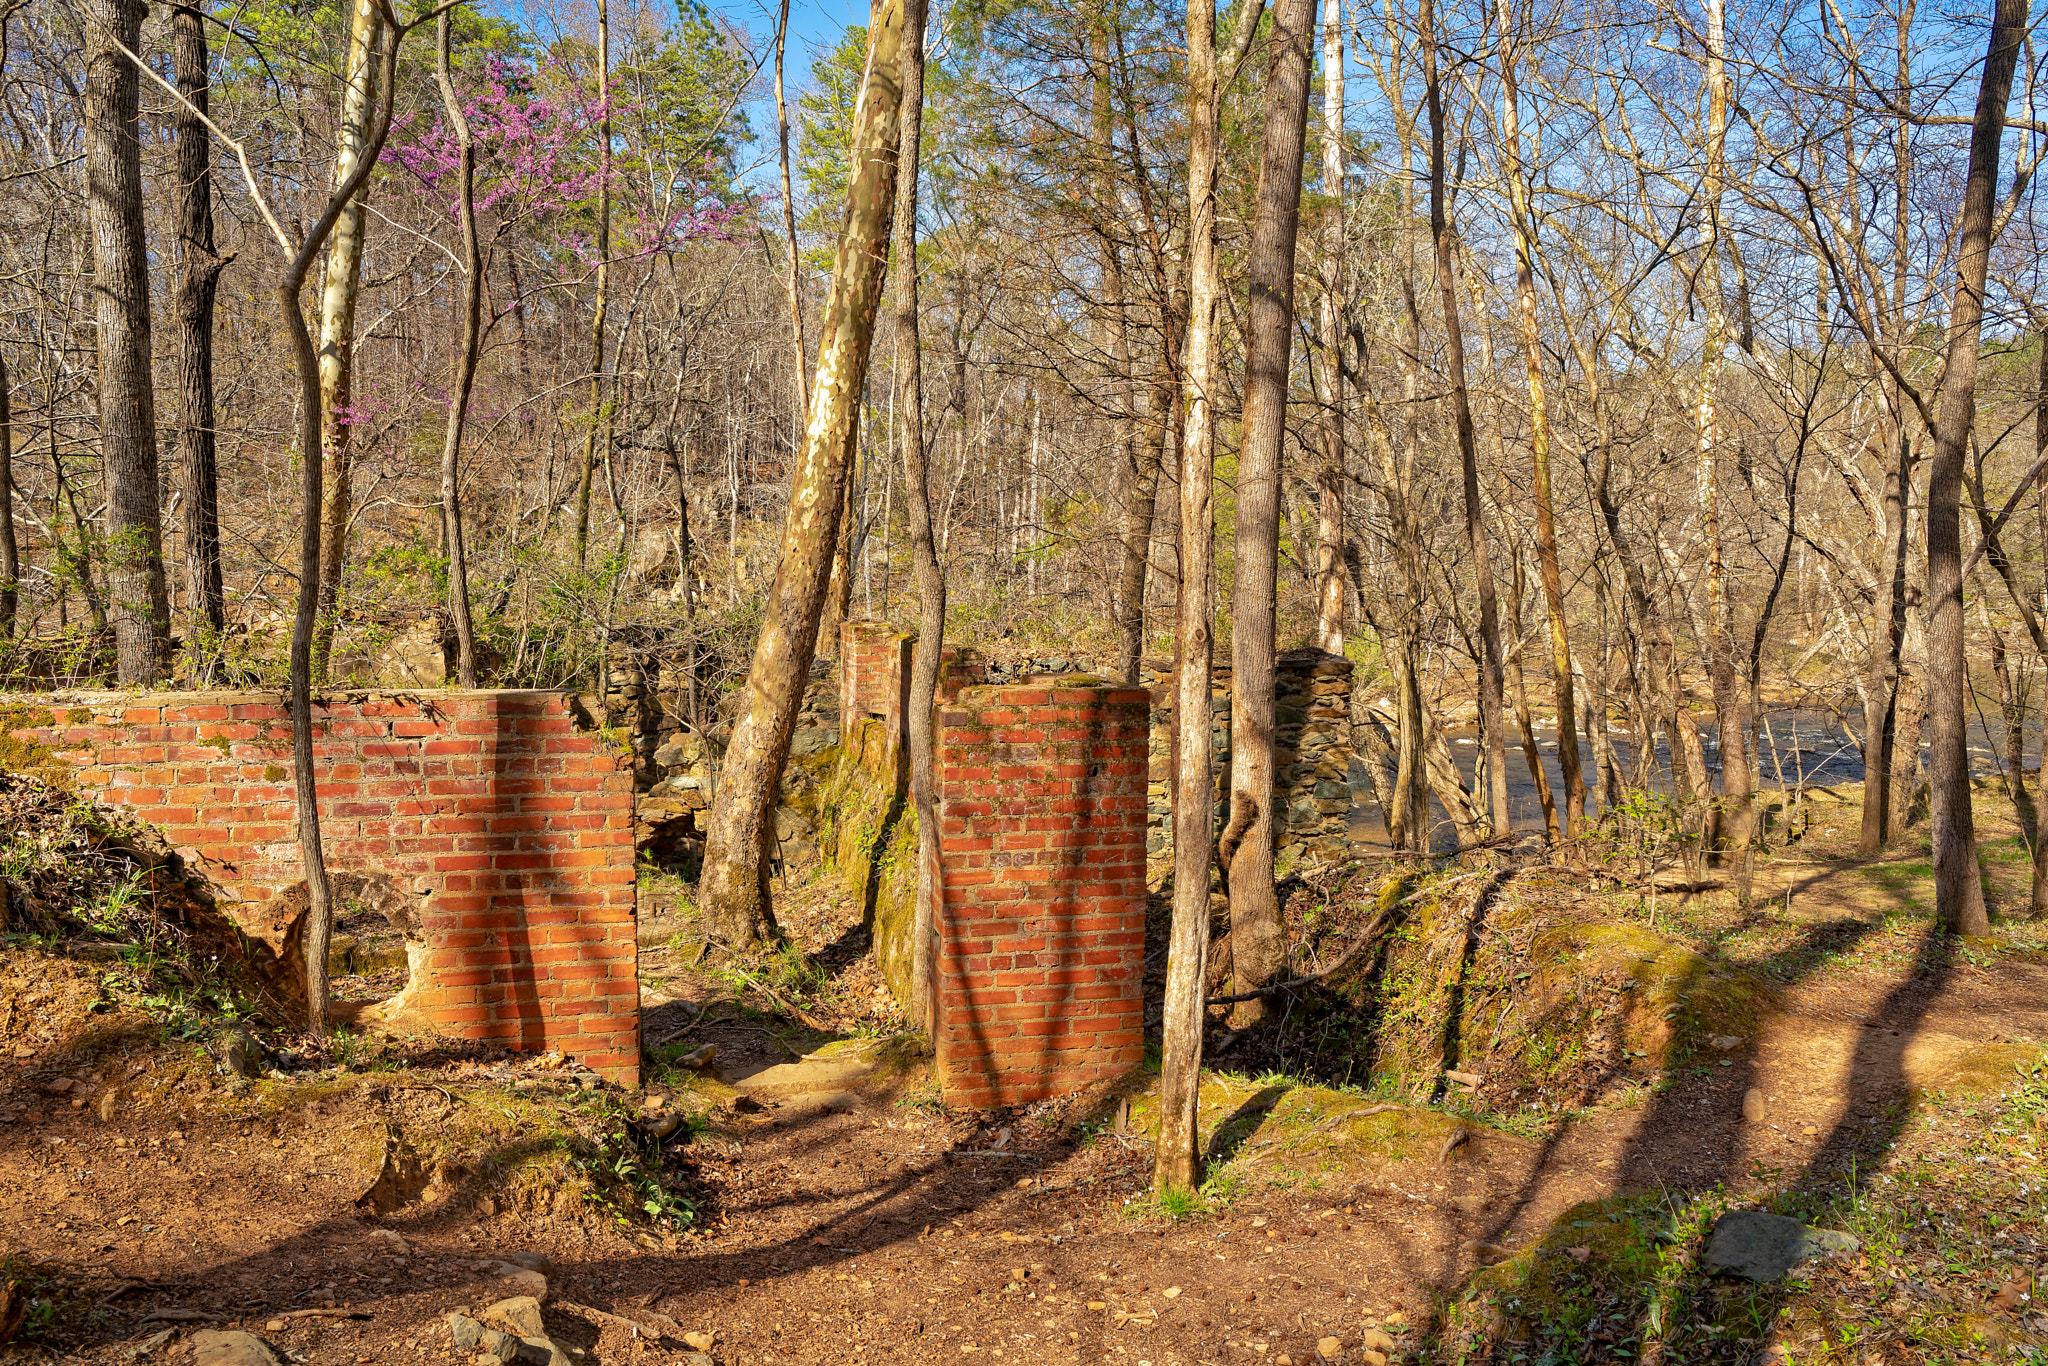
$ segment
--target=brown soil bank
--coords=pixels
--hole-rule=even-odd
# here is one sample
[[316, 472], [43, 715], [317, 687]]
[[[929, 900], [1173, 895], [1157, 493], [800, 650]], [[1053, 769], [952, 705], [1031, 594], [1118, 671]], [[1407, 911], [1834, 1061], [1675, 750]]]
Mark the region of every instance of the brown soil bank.
[[[671, 1362], [705, 1341], [715, 1362], [968, 1361], [1165, 1363], [1359, 1361], [1954, 1361], [2023, 1353], [2042, 1327], [2030, 1300], [2041, 1219], [2037, 1068], [2048, 1033], [2048, 975], [2026, 926], [1986, 943], [1936, 940], [1923, 931], [1912, 857], [1859, 872], [1814, 842], [1791, 878], [1823, 872], [1869, 892], [1815, 909], [1797, 890], [1739, 906], [1715, 889], [1658, 901], [1602, 872], [1537, 868], [1423, 888], [1387, 950], [1326, 996], [1299, 999], [1223, 1051], [1203, 1094], [1211, 1162], [1200, 1196], [1162, 1206], [1146, 1195], [1148, 1076], [1114, 1092], [1012, 1113], [946, 1114], [926, 1089], [913, 1051], [887, 1041], [887, 996], [837, 875], [789, 871], [784, 903], [799, 953], [744, 974], [710, 961], [678, 901], [674, 951], [649, 947], [646, 1033], [659, 1055], [640, 1094], [554, 1067], [411, 1039], [339, 1039], [324, 1056], [281, 1034], [250, 1080], [223, 1072], [217, 1010], [49, 936], [12, 938], [1, 957], [0, 1252], [23, 1308], [15, 1359], [123, 1362], [187, 1347], [197, 1329], [243, 1325], [285, 1361], [463, 1361], [443, 1315], [516, 1293], [541, 1268], [547, 1331], [568, 1361]], [[1716, 1213], [1760, 1204], [1858, 1235], [1862, 1250], [1772, 1287], [1706, 1277], [1696, 1253]], [[1343, 952], [1378, 889], [1292, 896], [1304, 965]], [[1341, 1047], [1358, 1052], [1349, 1086], [1310, 1084]]]

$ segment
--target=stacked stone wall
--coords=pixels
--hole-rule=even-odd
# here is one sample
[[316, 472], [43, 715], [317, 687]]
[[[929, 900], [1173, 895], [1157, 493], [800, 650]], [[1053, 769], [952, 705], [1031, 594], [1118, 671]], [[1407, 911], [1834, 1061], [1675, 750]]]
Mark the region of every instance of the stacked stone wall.
[[[1349, 853], [1352, 798], [1348, 777], [1352, 752], [1350, 706], [1353, 666], [1349, 660], [1313, 648], [1283, 652], [1276, 662], [1276, 776], [1278, 823], [1274, 847], [1280, 856], [1327, 862], [1342, 861]], [[1165, 858], [1172, 850], [1171, 789], [1174, 697], [1171, 659], [1145, 659], [1140, 675], [1153, 700], [1149, 755], [1147, 854]], [[1226, 813], [1230, 776], [1231, 665], [1221, 664], [1211, 674], [1212, 731], [1218, 829]]]

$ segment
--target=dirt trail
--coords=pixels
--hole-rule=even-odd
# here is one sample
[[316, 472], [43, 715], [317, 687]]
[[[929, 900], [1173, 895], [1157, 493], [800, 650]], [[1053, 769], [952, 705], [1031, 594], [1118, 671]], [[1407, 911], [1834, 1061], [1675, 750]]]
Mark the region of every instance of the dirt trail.
[[[1386, 1141], [1349, 1138], [1345, 1114], [1314, 1126], [1311, 1142], [1267, 1138], [1282, 1086], [1218, 1081], [1209, 1121], [1236, 1145], [1216, 1214], [1172, 1223], [1141, 1197], [1150, 1165], [1145, 1142], [1075, 1103], [1001, 1116], [946, 1116], [915, 1084], [730, 1103], [675, 1158], [694, 1166], [701, 1232], [656, 1238], [572, 1202], [532, 1200], [507, 1210], [481, 1179], [379, 1218], [354, 1203], [376, 1173], [386, 1121], [431, 1124], [465, 1065], [410, 1071], [328, 1107], [316, 1102], [245, 1124], [208, 1120], [206, 1069], [189, 1067], [191, 1048], [141, 1036], [98, 1041], [88, 1066], [30, 1029], [0, 1066], [0, 1251], [59, 1268], [96, 1301], [70, 1354], [23, 1347], [19, 1358], [116, 1362], [166, 1330], [237, 1321], [307, 1363], [457, 1359], [441, 1315], [509, 1293], [494, 1262], [512, 1251], [543, 1253], [553, 1264], [548, 1325], [577, 1361], [670, 1362], [683, 1351], [670, 1329], [716, 1333], [715, 1360], [728, 1363], [929, 1362], [954, 1358], [1066, 1363], [1308, 1362], [1332, 1335], [1352, 1362], [1370, 1341], [1415, 1355], [1436, 1296], [1470, 1272], [1488, 1244], [1522, 1245], [1580, 1200], [1661, 1187], [1764, 1193], [1880, 1156], [1910, 1092], [2035, 1055], [2048, 1034], [2048, 965], [2009, 957], [1986, 969], [1963, 947], [1896, 966], [1835, 966], [1790, 983], [1760, 1032], [1649, 1089], [1623, 1088], [1539, 1140], [1478, 1128], [1426, 1109], [1385, 1116]], [[785, 1020], [710, 1012], [686, 1041], [716, 1044], [727, 1078], [741, 1080], [817, 1043]], [[675, 1032], [713, 984], [651, 956], [648, 1037]], [[853, 998], [875, 995], [829, 886], [795, 919], [807, 945], [839, 945]], [[169, 1080], [194, 1100], [176, 1129], [104, 1094]], [[1839, 919], [1799, 930], [1839, 948], [1873, 927]], [[43, 1089], [59, 1067], [85, 1075], [76, 1098]], [[333, 1306], [365, 1317], [300, 1317], [266, 1329], [284, 1311]], [[1767, 1098], [1761, 1121], [1743, 1119], [1750, 1088]]]

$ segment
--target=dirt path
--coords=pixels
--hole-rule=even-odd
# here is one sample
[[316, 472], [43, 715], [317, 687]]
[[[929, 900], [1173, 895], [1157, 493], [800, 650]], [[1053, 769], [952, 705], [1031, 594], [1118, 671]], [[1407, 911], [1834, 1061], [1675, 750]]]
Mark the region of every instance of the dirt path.
[[[910, 1075], [882, 1091], [856, 1085], [754, 1099], [747, 1083], [821, 1041], [789, 1021], [714, 1007], [716, 983], [650, 951], [648, 1037], [716, 1045], [729, 1090], [708, 1128], [671, 1145], [672, 1160], [692, 1169], [699, 1231], [659, 1237], [543, 1191], [513, 1202], [475, 1172], [381, 1217], [356, 1203], [378, 1170], [386, 1124], [432, 1126], [479, 1064], [457, 1061], [232, 1123], [218, 1119], [219, 1084], [191, 1047], [141, 1033], [65, 1035], [58, 1006], [90, 985], [89, 971], [53, 966], [40, 994], [52, 1028], [17, 1032], [0, 1073], [0, 1252], [61, 1272], [92, 1304], [71, 1303], [83, 1340], [70, 1352], [16, 1348], [21, 1360], [128, 1361], [138, 1345], [168, 1352], [197, 1323], [240, 1323], [307, 1364], [457, 1359], [441, 1316], [513, 1292], [500, 1259], [519, 1252], [547, 1259], [552, 1334], [575, 1361], [674, 1362], [681, 1330], [715, 1333], [718, 1363], [929, 1362], [1307, 1363], [1329, 1336], [1356, 1362], [1369, 1344], [1416, 1356], [1437, 1297], [1495, 1252], [1534, 1240], [1573, 1204], [1622, 1191], [1723, 1187], [1756, 1196], [1883, 1158], [1909, 1094], [2008, 1066], [2048, 1041], [2048, 965], [2009, 956], [1986, 968], [1965, 948], [1861, 966], [1843, 955], [1789, 983], [1761, 1031], [1650, 1088], [1623, 1086], [1538, 1139], [1477, 1127], [1431, 1108], [1356, 1117], [1363, 1103], [1256, 1079], [1219, 1079], [1208, 1092], [1220, 1183], [1201, 1217], [1169, 1221], [1145, 1195], [1147, 1144], [1115, 1128], [1113, 1108], [1056, 1103], [1002, 1116], [945, 1115]], [[791, 919], [806, 947], [839, 953], [822, 995], [865, 1010], [879, 989], [827, 881]], [[1864, 931], [1838, 919], [1790, 929], [1839, 949]], [[151, 1087], [189, 1102], [173, 1122], [134, 1102]], [[520, 1072], [502, 1094], [525, 1097], [538, 1083]], [[1743, 1118], [1752, 1087], [1765, 1099], [1762, 1119]], [[283, 1316], [332, 1308], [363, 1317]]]

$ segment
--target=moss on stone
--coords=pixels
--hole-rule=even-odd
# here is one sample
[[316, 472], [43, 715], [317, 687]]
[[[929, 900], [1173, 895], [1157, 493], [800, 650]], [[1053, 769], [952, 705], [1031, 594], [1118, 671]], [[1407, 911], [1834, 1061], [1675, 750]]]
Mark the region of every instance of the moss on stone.
[[0, 771], [30, 775], [56, 786], [70, 788], [74, 774], [72, 768], [41, 743], [21, 736], [16, 732], [46, 729], [55, 725], [55, 717], [48, 709], [20, 704], [0, 705]]

